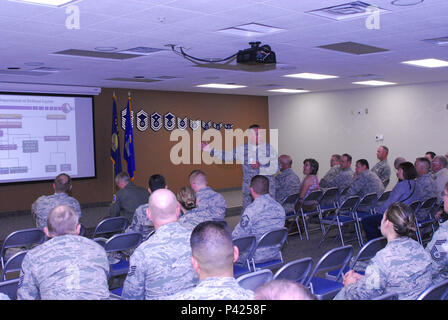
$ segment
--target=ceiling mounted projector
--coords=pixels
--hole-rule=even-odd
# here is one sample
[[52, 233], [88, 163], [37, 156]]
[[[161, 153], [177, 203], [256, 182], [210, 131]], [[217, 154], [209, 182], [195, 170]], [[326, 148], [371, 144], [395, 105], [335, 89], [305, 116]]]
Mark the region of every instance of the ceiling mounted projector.
[[261, 42], [250, 42], [251, 48], [246, 49], [238, 51], [237, 56], [237, 63], [246, 64], [276, 64], [276, 57], [275, 52], [271, 50], [271, 46], [267, 45], [260, 46]]

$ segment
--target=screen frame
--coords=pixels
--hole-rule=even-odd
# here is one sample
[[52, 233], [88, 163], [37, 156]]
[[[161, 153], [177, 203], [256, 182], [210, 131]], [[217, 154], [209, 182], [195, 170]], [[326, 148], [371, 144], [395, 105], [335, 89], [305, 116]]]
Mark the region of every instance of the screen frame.
[[[77, 181], [86, 180], [97, 179], [97, 168], [96, 145], [95, 117], [95, 102], [94, 95], [88, 94], [61, 94], [57, 93], [53, 94], [49, 93], [38, 93], [16, 92], [4, 92], [0, 91], [0, 95], [27, 95], [31, 96], [58, 97], [74, 97], [91, 98], [92, 118], [93, 141], [94, 171], [94, 176], [88, 177], [77, 177], [75, 178], [71, 177], [71, 181]], [[19, 181], [9, 182], [0, 182], [0, 187], [4, 186], [13, 185], [30, 184], [34, 184], [54, 182], [54, 179], [42, 179], [40, 180]]]

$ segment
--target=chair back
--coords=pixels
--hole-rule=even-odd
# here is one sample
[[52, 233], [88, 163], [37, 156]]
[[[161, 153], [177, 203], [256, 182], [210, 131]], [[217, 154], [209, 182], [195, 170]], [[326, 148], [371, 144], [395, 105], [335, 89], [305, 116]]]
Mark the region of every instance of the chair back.
[[436, 203], [437, 202], [437, 198], [435, 197], [431, 198], [427, 198], [429, 199], [423, 201], [419, 209], [419, 210], [423, 210], [432, 208]]
[[414, 213], [415, 214], [421, 205], [423, 203], [420, 201], [415, 201], [413, 202], [408, 206], [412, 209], [412, 210]]
[[363, 211], [368, 212], [372, 210], [375, 205], [377, 201], [378, 197], [376, 193], [370, 193], [368, 194], [367, 194], [361, 198], [356, 207], [356, 210], [359, 211]]
[[105, 246], [105, 251], [109, 253], [110, 252], [122, 251], [136, 248], [142, 241], [142, 237], [141, 233], [137, 232], [130, 232], [126, 233], [116, 234], [106, 241]]
[[422, 292], [416, 300], [448, 300], [448, 280], [439, 283], [431, 286]]
[[335, 208], [336, 206], [337, 199], [339, 194], [339, 191], [337, 187], [333, 187], [331, 188], [325, 189], [323, 192], [323, 194], [319, 202], [321, 207], [328, 206], [332, 207], [330, 208]]
[[15, 254], [6, 261], [5, 265], [4, 269], [3, 267], [1, 282], [6, 280], [6, 274], [12, 272], [17, 272], [21, 270], [21, 268], [22, 262], [24, 258], [28, 251], [24, 250], [19, 252]]
[[84, 225], [80, 224], [80, 231], [79, 235], [81, 236], [85, 236], [86, 231], [86, 227], [85, 229]]
[[259, 240], [255, 250], [259, 248], [264, 247], [278, 246], [281, 248], [286, 240], [288, 233], [288, 229], [284, 227], [282, 228], [277, 229], [267, 232], [261, 236], [260, 240]]
[[373, 300], [398, 300], [398, 295], [395, 293], [388, 293], [374, 298], [371, 299]]
[[101, 234], [116, 233], [123, 233], [125, 230], [128, 224], [128, 222], [127, 218], [123, 217], [119, 216], [121, 217], [115, 217], [107, 218], [101, 221], [97, 226], [92, 236], [92, 238], [94, 238], [99, 235]]
[[242, 275], [236, 279], [238, 284], [243, 288], [246, 289], [254, 291], [260, 286], [272, 280], [273, 274], [272, 276], [272, 271], [268, 269], [262, 269], [257, 271]]
[[338, 247], [330, 250], [322, 256], [306, 281], [304, 285], [308, 286], [314, 276], [319, 272], [323, 272], [336, 269], [339, 269], [339, 271], [335, 278], [339, 279], [344, 269], [348, 264], [350, 260], [353, 255], [353, 248], [350, 244], [346, 246]]
[[291, 280], [302, 284], [304, 283], [312, 268], [313, 262], [312, 258], [308, 257], [306, 258], [300, 259], [289, 262], [284, 265], [274, 274], [273, 278], [274, 280], [278, 279], [282, 279]]
[[20, 230], [13, 232], [6, 237], [3, 244], [0, 254], [1, 263], [3, 269], [5, 264], [5, 256], [7, 248], [22, 247], [26, 247], [35, 244], [40, 244], [45, 241], [46, 237], [43, 231], [39, 229], [35, 228], [26, 229]]
[[387, 244], [387, 239], [384, 237], [380, 237], [371, 240], [366, 243], [360, 250], [353, 261], [351, 265], [351, 269], [354, 269], [355, 266], [358, 261], [366, 260], [370, 259], [374, 257], [378, 251], [382, 250]]
[[2, 293], [6, 295], [12, 300], [17, 300], [17, 294], [19, 279], [11, 279], [13, 280], [9, 280], [1, 282], [0, 283], [0, 293]]
[[323, 190], [322, 189], [319, 189], [312, 191], [304, 198], [303, 202], [308, 201], [314, 201], [319, 202], [323, 194]]
[[294, 194], [287, 196], [282, 202], [281, 200], [281, 205], [285, 208], [289, 209], [287, 210], [289, 211], [285, 212], [287, 216], [288, 215], [295, 214], [295, 208], [299, 199], [299, 194]]
[[239, 256], [245, 259], [247, 260], [245, 261], [252, 259], [253, 253], [254, 255], [256, 244], [256, 237], [254, 236], [247, 236], [245, 237], [237, 238], [233, 240], [233, 245], [237, 247], [238, 247], [239, 252]]
[[345, 201], [343, 201], [339, 207], [340, 211], [351, 211], [355, 209], [359, 201], [359, 196], [350, 196], [352, 197], [348, 197]]
[[389, 189], [388, 191], [384, 191], [378, 198], [377, 202], [378, 204], [388, 200], [389, 197], [391, 192]]

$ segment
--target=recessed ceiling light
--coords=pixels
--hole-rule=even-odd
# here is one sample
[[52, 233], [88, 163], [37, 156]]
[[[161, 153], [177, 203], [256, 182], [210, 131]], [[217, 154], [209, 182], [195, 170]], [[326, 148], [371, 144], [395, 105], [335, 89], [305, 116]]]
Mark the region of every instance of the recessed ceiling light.
[[78, 2], [82, 0], [8, 0], [14, 2], [18, 2], [22, 3], [39, 5], [55, 7], [62, 7], [71, 3]]
[[113, 47], [95, 47], [94, 50], [104, 52], [112, 52], [117, 50], [119, 48]]
[[390, 3], [393, 5], [400, 6], [410, 6], [419, 4], [423, 2], [425, 0], [394, 0]]
[[288, 93], [302, 93], [309, 92], [309, 90], [297, 89], [289, 89], [284, 88], [280, 89], [275, 89], [267, 90], [271, 92]]
[[197, 85], [197, 87], [210, 88], [228, 89], [234, 89], [247, 87], [243, 85], [227, 84], [209, 83], [210, 84]]
[[329, 79], [334, 78], [338, 78], [338, 76], [322, 74], [310, 73], [300, 73], [296, 74], [293, 74], [285, 75], [285, 77], [299, 78], [316, 80]]
[[430, 68], [443, 67], [447, 67], [448, 65], [448, 61], [430, 58], [431, 59], [412, 60], [408, 61], [404, 61], [401, 63], [417, 66]]
[[354, 84], [366, 85], [371, 86], [378, 86], [393, 85], [397, 83], [392, 82], [381, 81], [375, 80], [367, 80], [369, 81], [365, 81], [351, 82]]

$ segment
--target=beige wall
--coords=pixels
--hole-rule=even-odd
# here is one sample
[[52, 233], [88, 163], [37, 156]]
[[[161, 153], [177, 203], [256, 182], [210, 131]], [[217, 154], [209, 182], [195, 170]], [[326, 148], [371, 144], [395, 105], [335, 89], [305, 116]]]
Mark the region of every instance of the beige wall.
[[[389, 163], [392, 168], [395, 157], [402, 156], [412, 162], [419, 156], [430, 150], [443, 155], [448, 151], [447, 137], [448, 119], [448, 83], [432, 83], [416, 85], [361, 89], [353, 90], [269, 97], [269, 116], [270, 128], [279, 128], [279, 154], [286, 153], [291, 154], [294, 160], [293, 167], [294, 171], [302, 176], [303, 160], [310, 157], [317, 159], [320, 165], [318, 176], [322, 177], [329, 168], [330, 155], [334, 153], [350, 153], [353, 158], [353, 170], [355, 161], [361, 158], [367, 159], [371, 167], [377, 162], [376, 151], [378, 146], [384, 144], [390, 148]], [[392, 188], [397, 180], [393, 169], [388, 189]], [[376, 134], [384, 134], [384, 141], [378, 143], [375, 139]]]
[[[149, 115], [156, 111], [163, 115], [169, 111], [177, 116], [228, 123], [233, 123], [235, 127], [246, 128], [255, 122], [266, 128], [269, 126], [268, 117], [268, 97], [171, 92], [140, 90], [131, 90], [132, 102], [132, 109], [136, 113], [142, 109], [146, 111]], [[136, 162], [137, 169], [135, 183], [146, 187], [149, 176], [157, 172], [164, 175], [170, 188], [175, 192], [182, 186], [188, 184], [187, 177], [191, 170], [201, 168], [209, 175], [209, 185], [216, 189], [240, 187], [242, 178], [240, 165], [173, 165], [170, 161], [170, 150], [177, 142], [170, 142], [170, 132], [162, 128], [158, 133], [149, 129], [143, 132], [139, 131], [134, 124], [134, 131]], [[94, 98], [95, 144], [97, 178], [74, 181], [72, 194], [83, 204], [111, 201], [113, 188], [112, 165], [110, 159], [112, 103], [112, 95], [115, 90], [117, 96], [119, 113], [126, 105], [129, 90], [123, 89], [111, 89], [105, 88], [100, 95]], [[40, 182], [4, 185], [0, 186], [0, 212], [29, 210], [33, 201], [41, 195], [53, 193], [51, 183], [44, 183]], [[123, 149], [124, 133], [120, 126], [120, 142]], [[225, 129], [220, 129], [223, 134]]]

